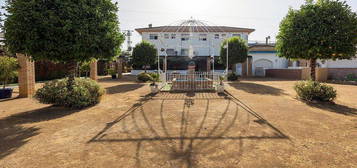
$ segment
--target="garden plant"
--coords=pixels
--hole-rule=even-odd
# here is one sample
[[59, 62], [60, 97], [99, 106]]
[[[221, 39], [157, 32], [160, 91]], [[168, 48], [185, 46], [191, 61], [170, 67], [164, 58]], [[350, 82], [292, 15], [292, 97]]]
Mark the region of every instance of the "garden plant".
[[6, 98], [10, 98], [12, 95], [12, 89], [10, 88], [6, 88], [7, 83], [17, 77], [18, 74], [17, 71], [20, 68], [18, 62], [16, 58], [5, 56], [0, 56], [0, 80], [3, 86], [4, 87], [0, 89], [0, 99]]

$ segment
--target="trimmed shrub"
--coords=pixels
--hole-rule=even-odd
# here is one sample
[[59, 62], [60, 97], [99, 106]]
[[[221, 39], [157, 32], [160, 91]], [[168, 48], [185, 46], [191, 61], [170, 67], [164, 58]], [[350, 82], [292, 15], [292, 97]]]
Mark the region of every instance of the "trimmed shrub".
[[349, 81], [357, 81], [357, 75], [352, 73], [350, 75], [349, 73], [346, 77], [346, 80]]
[[151, 80], [151, 75], [148, 73], [141, 73], [137, 75], [137, 80], [141, 82], [146, 82]]
[[230, 75], [229, 73], [227, 77], [228, 81], [234, 81], [238, 80], [238, 75], [237, 75], [234, 73], [230, 73]]
[[35, 97], [38, 100], [42, 103], [74, 108], [82, 108], [92, 106], [100, 102], [101, 97], [105, 92], [94, 80], [88, 79], [84, 79], [76, 78], [73, 86], [73, 90], [68, 90], [67, 85], [67, 78], [63, 79], [47, 82], [44, 84], [43, 88], [37, 90]]
[[152, 82], [151, 85], [156, 85], [157, 82], [160, 82], [160, 74], [156, 73], [149, 73], [150, 77], [150, 81]]
[[337, 94], [337, 91], [331, 86], [327, 86], [329, 85], [318, 83], [320, 82], [313, 81], [309, 80], [311, 81], [301, 81], [296, 83], [294, 87], [295, 91], [296, 91], [299, 98], [306, 101], [321, 101], [325, 102], [332, 101], [336, 98]]

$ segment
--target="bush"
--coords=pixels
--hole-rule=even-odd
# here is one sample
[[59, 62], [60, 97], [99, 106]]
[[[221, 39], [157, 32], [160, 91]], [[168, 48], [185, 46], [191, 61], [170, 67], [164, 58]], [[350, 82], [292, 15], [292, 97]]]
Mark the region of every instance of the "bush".
[[84, 79], [76, 78], [73, 87], [72, 91], [68, 90], [67, 85], [67, 79], [63, 79], [51, 81], [44, 84], [43, 88], [37, 90], [35, 97], [38, 100], [42, 103], [75, 108], [82, 108], [91, 106], [96, 104], [100, 102], [101, 97], [105, 92], [96, 82], [90, 79]]
[[152, 76], [148, 73], [141, 73], [137, 75], [137, 80], [141, 82], [145, 82], [150, 81], [151, 77]]
[[150, 77], [150, 81], [153, 83], [150, 85], [156, 85], [157, 82], [160, 82], [160, 74], [156, 73], [149, 73]]
[[229, 73], [227, 77], [228, 81], [234, 81], [238, 80], [238, 75], [237, 75], [234, 73], [230, 73], [230, 75]]
[[116, 75], [117, 73], [114, 68], [110, 68], [108, 69], [107, 70], [108, 74], [112, 75]]
[[357, 81], [357, 75], [352, 73], [350, 75], [349, 73], [346, 77], [346, 80], [349, 81]]
[[20, 67], [16, 58], [4, 56], [1, 56], [0, 59], [0, 81], [4, 88], [5, 88], [7, 83], [11, 81], [18, 76], [17, 71]]
[[298, 97], [303, 100], [310, 101], [322, 101], [326, 102], [328, 101], [332, 101], [336, 98], [337, 94], [337, 91], [331, 86], [325, 85], [327, 84], [322, 84], [318, 82], [314, 81], [300, 81], [295, 84], [294, 88], [297, 93]]

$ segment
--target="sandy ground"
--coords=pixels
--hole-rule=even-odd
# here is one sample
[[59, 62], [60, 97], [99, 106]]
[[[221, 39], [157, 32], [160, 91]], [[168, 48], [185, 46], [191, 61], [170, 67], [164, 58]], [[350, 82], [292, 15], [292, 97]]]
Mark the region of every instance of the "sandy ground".
[[82, 110], [73, 110], [41, 104], [32, 99], [13, 99], [0, 102], [0, 167], [123, 167], [127, 168], [140, 167], [150, 168], [165, 167], [286, 167], [357, 167], [357, 86], [332, 84], [338, 91], [339, 96], [335, 105], [327, 104], [306, 104], [296, 99], [292, 87], [295, 81], [286, 81], [263, 79], [247, 79], [237, 82], [227, 84], [228, 95], [218, 95], [214, 93], [162, 93], [150, 97], [148, 84], [136, 83], [131, 77], [127, 76], [119, 80], [113, 80], [106, 78], [100, 79], [100, 84], [108, 91], [101, 103], [96, 106]]

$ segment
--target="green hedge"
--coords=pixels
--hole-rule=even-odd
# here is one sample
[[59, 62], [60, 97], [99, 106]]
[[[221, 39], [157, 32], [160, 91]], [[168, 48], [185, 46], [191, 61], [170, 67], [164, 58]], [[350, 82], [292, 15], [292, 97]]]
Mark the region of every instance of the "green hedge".
[[63, 79], [46, 82], [43, 87], [36, 92], [35, 98], [39, 100], [41, 103], [50, 104], [67, 107], [76, 108], [82, 108], [91, 106], [96, 104], [100, 102], [101, 96], [105, 94], [105, 90], [100, 87], [94, 80], [88, 79], [83, 79], [77, 78], [73, 87], [73, 90], [68, 90], [67, 85], [67, 79]]
[[150, 73], [141, 73], [137, 75], [137, 80], [141, 82], [146, 82], [150, 81], [151, 77]]
[[323, 101], [325, 102], [332, 101], [336, 98], [337, 94], [337, 91], [331, 86], [314, 81], [310, 81], [312, 80], [308, 81], [301, 81], [296, 83], [294, 87], [295, 91], [296, 91], [299, 98], [306, 101]]
[[228, 81], [237, 81], [238, 79], [238, 75], [237, 75], [234, 73], [229, 73], [227, 77]]

